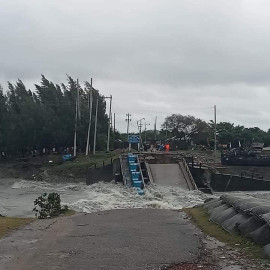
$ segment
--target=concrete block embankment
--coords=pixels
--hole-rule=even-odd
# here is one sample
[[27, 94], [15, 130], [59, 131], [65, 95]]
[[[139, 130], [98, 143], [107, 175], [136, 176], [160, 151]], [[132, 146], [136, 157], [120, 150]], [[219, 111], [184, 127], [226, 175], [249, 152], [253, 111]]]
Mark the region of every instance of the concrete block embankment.
[[208, 213], [210, 216], [209, 220], [223, 227], [223, 229], [233, 234], [240, 234], [252, 240], [257, 244], [265, 246], [264, 249], [266, 254], [270, 257], [270, 203], [266, 200], [259, 199], [244, 195], [223, 195], [218, 199], [214, 199], [205, 203], [203, 207]]

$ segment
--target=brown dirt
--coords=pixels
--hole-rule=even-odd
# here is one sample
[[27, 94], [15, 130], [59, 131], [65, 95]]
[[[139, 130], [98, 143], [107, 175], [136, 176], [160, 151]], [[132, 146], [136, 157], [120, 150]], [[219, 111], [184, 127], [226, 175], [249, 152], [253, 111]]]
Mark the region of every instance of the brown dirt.
[[80, 176], [75, 172], [74, 174], [70, 173], [66, 173], [55, 171], [54, 168], [50, 165], [49, 160], [53, 160], [53, 164], [57, 165], [62, 163], [60, 155], [50, 156], [41, 156], [31, 157], [24, 159], [20, 159], [4, 161], [0, 162], [0, 178], [19, 178], [27, 180], [31, 180], [53, 182], [74, 182], [85, 181], [86, 173], [80, 170]]

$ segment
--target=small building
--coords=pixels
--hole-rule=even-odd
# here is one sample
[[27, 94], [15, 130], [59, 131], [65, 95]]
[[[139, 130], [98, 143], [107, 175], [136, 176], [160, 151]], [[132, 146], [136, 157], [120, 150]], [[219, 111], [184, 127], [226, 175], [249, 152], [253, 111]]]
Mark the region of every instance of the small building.
[[270, 146], [266, 147], [264, 147], [263, 150], [263, 154], [270, 154]]
[[257, 153], [262, 153], [264, 145], [264, 143], [252, 143], [251, 147], [250, 145], [250, 150]]

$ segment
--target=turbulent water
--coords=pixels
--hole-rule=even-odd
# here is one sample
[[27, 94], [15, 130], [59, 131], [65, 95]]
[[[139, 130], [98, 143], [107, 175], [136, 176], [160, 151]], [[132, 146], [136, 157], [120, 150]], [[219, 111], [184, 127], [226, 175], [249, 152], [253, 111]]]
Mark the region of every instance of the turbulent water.
[[176, 187], [150, 186], [145, 189], [145, 195], [139, 196], [135, 190], [127, 188], [121, 184], [111, 183], [105, 183], [101, 182], [88, 186], [82, 183], [70, 184], [55, 184], [51, 183], [30, 181], [10, 179], [0, 179], [0, 214], [8, 216], [33, 216], [32, 208], [34, 199], [44, 193], [56, 192], [61, 195], [62, 203], [79, 212], [85, 212], [89, 213], [99, 211], [115, 209], [140, 208], [176, 209], [180, 209], [184, 207], [191, 207], [204, 201], [209, 196], [199, 191], [186, 191]]

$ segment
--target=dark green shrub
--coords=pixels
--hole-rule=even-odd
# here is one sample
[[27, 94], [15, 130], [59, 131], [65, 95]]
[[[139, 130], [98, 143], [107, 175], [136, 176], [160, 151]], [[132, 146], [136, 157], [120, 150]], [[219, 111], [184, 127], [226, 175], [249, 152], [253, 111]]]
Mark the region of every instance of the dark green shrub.
[[43, 219], [55, 217], [68, 211], [68, 207], [65, 205], [62, 209], [61, 205], [61, 201], [60, 196], [58, 193], [49, 193], [51, 194], [44, 193], [44, 194], [38, 197], [34, 202], [35, 207], [34, 207], [33, 211], [35, 212], [35, 216], [40, 219]]

